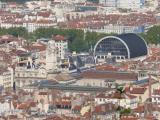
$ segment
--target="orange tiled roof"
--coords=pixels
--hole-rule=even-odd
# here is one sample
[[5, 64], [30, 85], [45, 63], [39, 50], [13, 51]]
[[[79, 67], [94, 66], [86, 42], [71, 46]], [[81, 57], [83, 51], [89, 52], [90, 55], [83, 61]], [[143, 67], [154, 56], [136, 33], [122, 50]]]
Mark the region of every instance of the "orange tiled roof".
[[94, 111], [93, 110], [94, 114], [106, 114], [107, 112], [111, 112], [116, 110], [117, 108], [114, 104], [110, 103], [106, 103], [108, 104], [103, 104], [95, 106]]
[[144, 109], [144, 105], [140, 105], [142, 106], [139, 106], [133, 110], [134, 112], [139, 113], [143, 113], [145, 108]]
[[39, 95], [48, 95], [48, 92], [39, 92]]
[[144, 94], [147, 89], [148, 88], [142, 87], [126, 87], [125, 90], [126, 93], [135, 94]]
[[80, 111], [81, 110], [81, 106], [77, 105], [75, 106], [74, 106], [73, 110], [76, 110]]
[[86, 72], [82, 72], [81, 75], [82, 77], [86, 78], [90, 78], [105, 79], [109, 79], [124, 80], [137, 80], [138, 75], [135, 73], [127, 73], [123, 72], [125, 73], [121, 72], [106, 72], [92, 71], [84, 71]]
[[17, 104], [17, 109], [28, 109], [29, 107], [30, 106], [26, 103], [22, 103], [18, 105]]
[[61, 35], [57, 35], [53, 37], [53, 40], [58, 41], [63, 41], [67, 40], [67, 38]]

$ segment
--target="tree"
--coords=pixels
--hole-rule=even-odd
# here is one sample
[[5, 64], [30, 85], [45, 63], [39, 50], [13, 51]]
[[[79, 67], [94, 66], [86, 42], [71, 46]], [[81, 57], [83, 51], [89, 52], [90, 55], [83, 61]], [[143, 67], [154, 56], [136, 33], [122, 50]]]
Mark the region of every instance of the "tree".
[[129, 115], [131, 113], [131, 109], [129, 108], [125, 109], [123, 109], [120, 111], [120, 115]]
[[70, 50], [73, 51], [79, 52], [86, 51], [86, 46], [85, 41], [80, 39], [81, 38], [78, 38], [76, 39], [70, 44], [69, 45]]
[[154, 26], [152, 27], [148, 30], [146, 34], [142, 34], [142, 35], [146, 40], [148, 43], [160, 44], [160, 26]]
[[112, 35], [110, 34], [103, 33], [91, 32], [86, 32], [86, 37], [85, 38], [87, 49], [88, 51], [92, 45], [93, 48], [93, 45], [94, 47], [97, 42], [99, 40], [104, 37], [108, 35]]
[[125, 92], [123, 87], [117, 87], [117, 91], [121, 93], [119, 94], [123, 94]]
[[23, 37], [27, 37], [28, 33], [26, 29], [22, 27], [16, 27], [14, 28], [15, 27], [7, 29], [6, 30], [7, 33], [16, 37], [20, 37], [19, 36]]
[[[72, 51], [82, 52], [80, 51], [90, 51], [88, 50], [92, 47], [93, 48], [97, 42], [97, 41], [106, 36], [114, 35], [113, 33], [107, 34], [107, 33], [89, 32], [89, 31], [85, 33], [84, 32], [83, 30], [75, 29], [63, 29], [50, 27], [48, 28], [40, 28], [31, 33], [26, 30], [25, 28], [21, 27], [17, 27], [15, 28], [7, 28], [9, 29], [4, 28], [0, 28], [0, 35], [4, 35], [9, 34], [18, 37], [23, 37], [30, 42], [31, 42], [35, 41], [40, 38], [50, 38], [53, 36], [58, 35], [62, 35], [68, 38], [69, 49], [72, 53]], [[160, 26], [154, 26], [150, 28], [147, 33], [144, 33], [138, 34], [148, 42], [146, 43], [159, 44], [160, 44]]]

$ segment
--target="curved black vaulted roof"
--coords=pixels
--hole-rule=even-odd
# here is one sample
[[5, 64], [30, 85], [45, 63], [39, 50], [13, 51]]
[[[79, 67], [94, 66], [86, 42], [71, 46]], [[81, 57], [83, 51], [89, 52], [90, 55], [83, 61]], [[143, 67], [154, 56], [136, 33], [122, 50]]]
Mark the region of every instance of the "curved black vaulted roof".
[[136, 34], [132, 33], [129, 33], [125, 34], [117, 35], [117, 37], [118, 37], [126, 43], [129, 49], [130, 53], [130, 58], [133, 58], [146, 55], [148, 54], [147, 44], [146, 44], [145, 40]]
[[[97, 51], [97, 47], [100, 46], [104, 46], [103, 42], [104, 44], [104, 41], [110, 40], [109, 41], [113, 40], [117, 40], [121, 42], [119, 43], [121, 43], [126, 47], [128, 55], [127, 58], [134, 58], [143, 56], [148, 55], [148, 50], [147, 45], [144, 39], [139, 36], [139, 35], [132, 33], [124, 33], [126, 34], [122, 34], [113, 36], [107, 36], [99, 40], [95, 46], [94, 50], [94, 54], [97, 55], [96, 52], [99, 52]], [[113, 44], [115, 43], [113, 42], [109, 42], [108, 44]], [[110, 49], [109, 47], [108, 49], [106, 44], [105, 49], [107, 49], [105, 50]], [[98, 49], [102, 49], [100, 47]], [[102, 48], [103, 50], [104, 48], [104, 47]], [[114, 50], [113, 46], [112, 48]], [[102, 53], [97, 53], [100, 54]], [[112, 45], [114, 46], [116, 45]], [[116, 48], [115, 49], [116, 51]]]

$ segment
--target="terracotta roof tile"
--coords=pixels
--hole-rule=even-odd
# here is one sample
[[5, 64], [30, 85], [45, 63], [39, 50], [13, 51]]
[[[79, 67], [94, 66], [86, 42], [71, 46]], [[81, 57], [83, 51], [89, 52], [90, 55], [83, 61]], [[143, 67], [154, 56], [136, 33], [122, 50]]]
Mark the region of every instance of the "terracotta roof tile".
[[142, 87], [126, 87], [125, 90], [126, 93], [135, 94], [144, 94], [147, 89], [148, 88]]
[[48, 95], [48, 92], [39, 92], [39, 95]]
[[100, 70], [111, 71], [118, 71], [118, 68], [111, 65], [98, 65], [100, 66], [96, 66], [96, 70]]
[[103, 104], [95, 106], [93, 113], [96, 114], [106, 114], [107, 112], [111, 112], [116, 111], [117, 107], [113, 104], [109, 103], [107, 104]]
[[73, 110], [76, 110], [80, 111], [81, 110], [81, 106], [77, 105], [75, 106], [74, 106]]
[[29, 107], [30, 106], [26, 103], [22, 103], [18, 105], [17, 104], [17, 109], [28, 109]]
[[97, 71], [93, 71], [89, 70], [91, 71], [86, 71], [81, 73], [81, 76], [85, 78], [95, 78], [99, 79], [97, 78], [102, 79], [108, 79], [123, 80], [137, 80], [138, 75], [135, 73], [120, 72], [112, 72], [114, 71], [110, 72], [105, 72]]
[[56, 105], [69, 106], [71, 106], [71, 101], [56, 101]]
[[37, 15], [40, 16], [47, 18], [52, 14], [49, 12], [38, 12]]
[[139, 106], [133, 110], [134, 112], [139, 113], [144, 113], [144, 108], [145, 110], [144, 105], [140, 105], [142, 106]]
[[153, 92], [153, 95], [160, 95], [160, 87], [159, 89], [155, 89]]
[[53, 40], [58, 41], [66, 41], [67, 39], [67, 38], [61, 35], [57, 35], [53, 37]]

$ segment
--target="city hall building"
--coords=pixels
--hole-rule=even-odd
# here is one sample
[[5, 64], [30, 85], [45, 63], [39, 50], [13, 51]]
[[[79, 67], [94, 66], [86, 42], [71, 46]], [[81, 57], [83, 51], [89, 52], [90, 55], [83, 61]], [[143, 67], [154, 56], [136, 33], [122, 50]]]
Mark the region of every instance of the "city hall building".
[[148, 50], [147, 45], [144, 39], [137, 35], [138, 34], [130, 33], [126, 33], [128, 34], [123, 34], [112, 36], [107, 36], [99, 40], [96, 44], [94, 48], [94, 55], [95, 59], [100, 61], [104, 61], [108, 58], [115, 58], [117, 60], [137, 59], [141, 59], [145, 58], [148, 54]]

